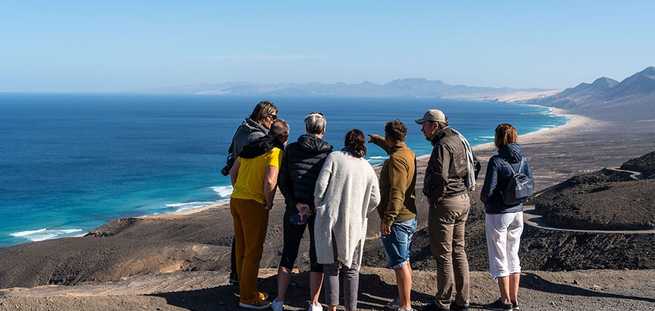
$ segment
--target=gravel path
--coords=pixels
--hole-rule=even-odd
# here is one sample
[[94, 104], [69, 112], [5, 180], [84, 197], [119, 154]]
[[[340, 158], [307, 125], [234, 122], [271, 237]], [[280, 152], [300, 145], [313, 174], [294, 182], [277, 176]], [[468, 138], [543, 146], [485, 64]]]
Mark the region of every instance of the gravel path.
[[588, 230], [576, 229], [558, 228], [546, 225], [542, 219], [542, 215], [534, 213], [536, 208], [532, 205], [525, 205], [524, 208], [524, 224], [530, 226], [541, 229], [546, 230], [566, 232], [584, 233], [603, 234], [655, 234], [655, 229], [645, 230]]

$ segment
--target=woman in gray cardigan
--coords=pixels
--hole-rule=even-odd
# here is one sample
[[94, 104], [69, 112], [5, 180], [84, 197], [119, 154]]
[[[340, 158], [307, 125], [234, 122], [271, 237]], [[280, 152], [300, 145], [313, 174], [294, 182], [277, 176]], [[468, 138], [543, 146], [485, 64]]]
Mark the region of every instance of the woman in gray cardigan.
[[377, 177], [372, 167], [364, 157], [366, 153], [365, 138], [363, 131], [353, 129], [346, 134], [344, 150], [331, 152], [326, 160], [318, 177], [314, 193], [316, 210], [315, 227], [315, 241], [318, 263], [323, 264], [324, 274], [326, 278], [325, 295], [330, 311], [334, 311], [339, 303], [339, 271], [343, 275], [345, 288], [344, 292], [345, 310], [356, 310], [359, 272], [366, 233], [368, 217], [368, 213], [374, 211], [380, 200], [379, 186]]

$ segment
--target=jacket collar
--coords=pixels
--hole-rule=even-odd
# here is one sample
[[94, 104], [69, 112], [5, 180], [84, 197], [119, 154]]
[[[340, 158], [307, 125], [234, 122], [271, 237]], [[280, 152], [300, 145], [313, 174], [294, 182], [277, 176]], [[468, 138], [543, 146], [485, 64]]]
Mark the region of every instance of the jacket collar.
[[434, 135], [431, 140], [431, 143], [434, 145], [440, 141], [449, 131], [450, 128], [447, 125], [445, 128], [441, 129], [438, 130]]
[[406, 143], [401, 141], [402, 142], [397, 142], [394, 144], [390, 146], [390, 154], [391, 154], [403, 149], [408, 149], [407, 145]]

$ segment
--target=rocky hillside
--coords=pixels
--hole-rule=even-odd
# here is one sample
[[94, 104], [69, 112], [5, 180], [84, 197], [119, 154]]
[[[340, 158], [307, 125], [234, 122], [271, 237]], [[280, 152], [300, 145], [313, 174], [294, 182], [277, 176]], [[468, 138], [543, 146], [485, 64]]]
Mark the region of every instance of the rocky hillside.
[[655, 67], [651, 66], [619, 82], [610, 78], [604, 77], [596, 79], [593, 83], [582, 83], [572, 88], [567, 89], [555, 95], [531, 101], [530, 103], [562, 108], [591, 115], [601, 119], [610, 120], [649, 120], [655, 118]]
[[622, 165], [622, 169], [632, 169], [639, 174], [628, 171], [607, 169], [574, 177], [543, 192], [535, 201], [536, 210], [548, 225], [566, 228], [590, 230], [630, 230], [651, 229], [655, 228], [655, 180], [649, 178], [655, 169], [653, 161], [653, 152], [639, 158], [630, 160]]

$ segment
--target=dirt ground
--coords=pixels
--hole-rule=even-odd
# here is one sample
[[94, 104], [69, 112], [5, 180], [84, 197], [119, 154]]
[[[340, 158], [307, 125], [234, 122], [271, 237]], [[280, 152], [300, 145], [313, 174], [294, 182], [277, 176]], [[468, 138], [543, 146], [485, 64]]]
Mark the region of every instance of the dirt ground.
[[[175, 274], [141, 277], [103, 285], [51, 286], [26, 289], [0, 290], [0, 310], [120, 310], [238, 310], [231, 287], [225, 284], [225, 277], [209, 272], [173, 273]], [[655, 310], [655, 270], [624, 271], [620, 270], [584, 270], [580, 271], [560, 272], [527, 271], [523, 273], [519, 298], [522, 310]], [[393, 272], [387, 269], [364, 267], [361, 272], [358, 309], [363, 310], [383, 310], [385, 304], [395, 296], [396, 290]], [[487, 310], [486, 306], [497, 298], [497, 288], [488, 274], [483, 272], [474, 272], [471, 276], [471, 310]], [[432, 272], [414, 271], [412, 299], [414, 308], [419, 309], [431, 300], [435, 291], [436, 275]], [[306, 306], [308, 279], [307, 272], [293, 275], [286, 308], [290, 310], [303, 310]], [[260, 272], [262, 289], [274, 294], [275, 283], [274, 270], [264, 269]]]

